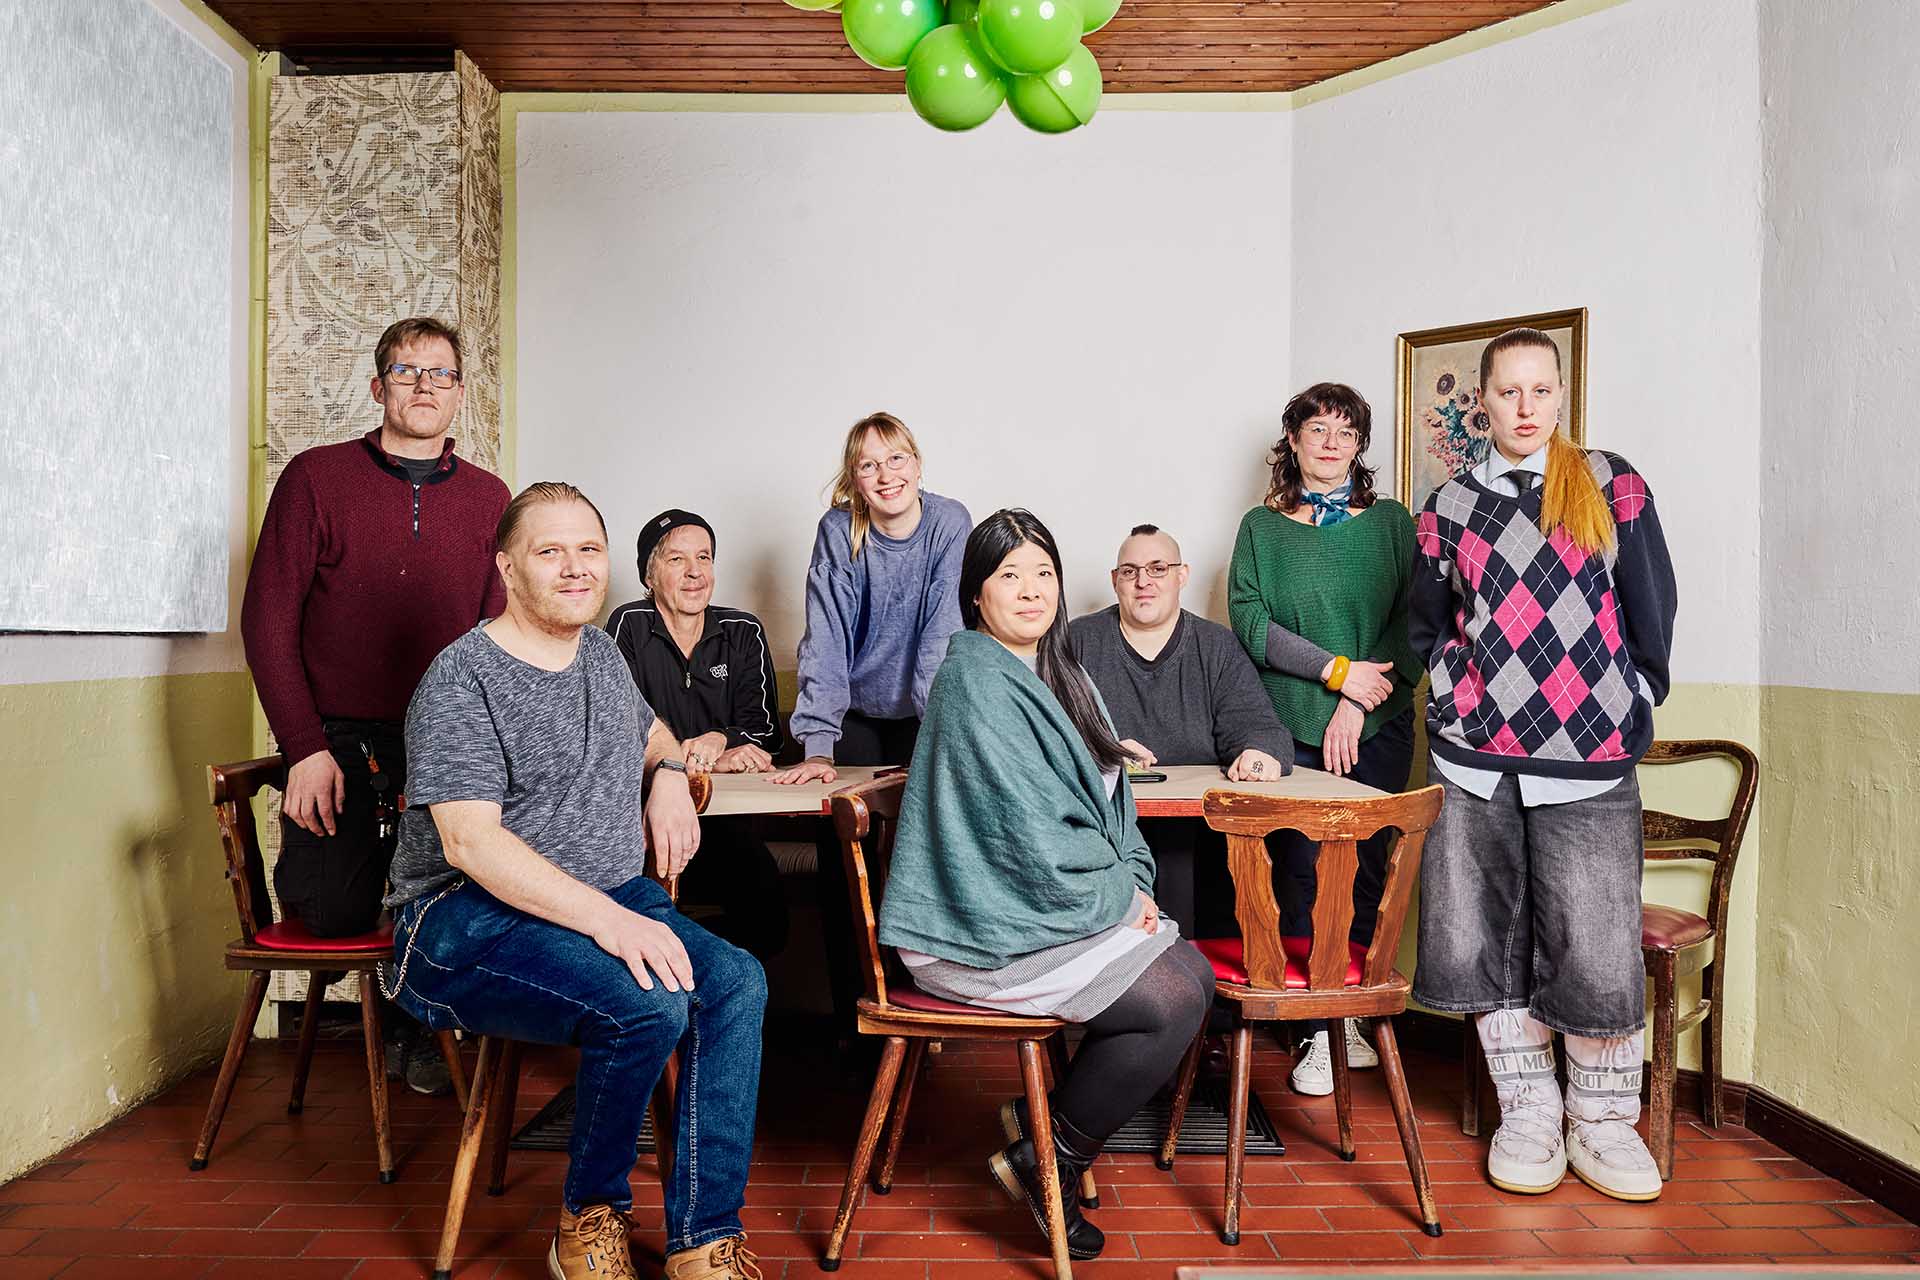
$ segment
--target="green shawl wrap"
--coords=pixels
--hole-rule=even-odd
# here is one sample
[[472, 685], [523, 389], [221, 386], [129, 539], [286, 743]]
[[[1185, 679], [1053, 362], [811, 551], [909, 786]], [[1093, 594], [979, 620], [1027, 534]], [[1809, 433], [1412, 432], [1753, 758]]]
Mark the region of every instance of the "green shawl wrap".
[[1152, 894], [1155, 864], [1138, 828], [1131, 788], [1123, 775], [1109, 800], [1101, 772], [1059, 701], [1027, 665], [988, 634], [965, 630], [955, 634], [933, 683], [904, 792], [891, 869], [879, 917], [879, 941], [976, 968], [999, 969], [1015, 957], [1093, 935], [1126, 919], [1137, 888]]

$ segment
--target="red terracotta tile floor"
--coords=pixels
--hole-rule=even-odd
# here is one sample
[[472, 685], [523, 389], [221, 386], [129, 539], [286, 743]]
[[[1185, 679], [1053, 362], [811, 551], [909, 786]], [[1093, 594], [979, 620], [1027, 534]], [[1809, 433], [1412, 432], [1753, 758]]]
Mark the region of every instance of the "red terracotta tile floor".
[[[1223, 1159], [1187, 1156], [1165, 1174], [1146, 1156], [1105, 1157], [1098, 1163], [1106, 1254], [1075, 1269], [1086, 1278], [1171, 1277], [1180, 1263], [1406, 1264], [1423, 1259], [1560, 1264], [1920, 1262], [1920, 1229], [1735, 1126], [1713, 1131], [1683, 1118], [1674, 1181], [1655, 1205], [1620, 1205], [1571, 1180], [1544, 1198], [1509, 1197], [1483, 1181], [1481, 1144], [1458, 1134], [1453, 1060], [1414, 1053], [1408, 1064], [1446, 1235], [1422, 1236], [1379, 1072], [1355, 1076], [1357, 1163], [1343, 1165], [1332, 1152], [1332, 1102], [1295, 1096], [1286, 1088], [1287, 1056], [1260, 1035], [1254, 1083], [1289, 1148], [1285, 1157], [1249, 1159], [1241, 1246], [1218, 1243]], [[459, 1123], [452, 1102], [395, 1090], [392, 1106], [399, 1181], [377, 1183], [360, 1048], [356, 1040], [322, 1041], [301, 1116], [285, 1113], [292, 1049], [276, 1042], [253, 1046], [208, 1169], [194, 1175], [185, 1166], [213, 1081], [207, 1069], [0, 1190], [0, 1278], [278, 1278], [318, 1280], [425, 1277], [437, 1238]], [[1049, 1276], [1032, 1221], [1004, 1201], [984, 1173], [998, 1103], [1017, 1089], [1017, 1061], [1009, 1048], [952, 1044], [928, 1059], [892, 1195], [865, 1198], [849, 1241], [841, 1280]], [[809, 1039], [770, 1030], [756, 1157], [744, 1220], [770, 1280], [815, 1276], [864, 1099], [866, 1081], [837, 1083]], [[505, 1196], [490, 1200], [477, 1187], [461, 1242], [460, 1277], [542, 1277], [565, 1157], [514, 1151]], [[527, 1058], [516, 1126], [546, 1102], [572, 1071], [566, 1053], [546, 1050]], [[651, 1156], [636, 1167], [636, 1254], [653, 1274], [662, 1242]]]

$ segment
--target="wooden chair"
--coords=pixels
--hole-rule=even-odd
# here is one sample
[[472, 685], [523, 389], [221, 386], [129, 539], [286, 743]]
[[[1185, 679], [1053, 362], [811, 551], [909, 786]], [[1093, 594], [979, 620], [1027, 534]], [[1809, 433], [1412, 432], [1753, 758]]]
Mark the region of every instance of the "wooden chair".
[[[1051, 1113], [1040, 1053], [1044, 1043], [1057, 1075], [1066, 1068], [1065, 1023], [1055, 1018], [1012, 1015], [939, 999], [918, 991], [896, 959], [877, 942], [877, 923], [906, 776], [902, 771], [831, 795], [832, 814], [842, 846], [856, 945], [865, 991], [857, 1006], [857, 1031], [886, 1039], [829, 1241], [819, 1267], [826, 1271], [838, 1270], [863, 1183], [867, 1180], [883, 1128], [892, 1117], [873, 1189], [879, 1196], [889, 1193], [915, 1082], [931, 1041], [976, 1039], [1012, 1041], [1017, 1045], [1033, 1134], [1051, 1134]], [[1039, 1160], [1055, 1276], [1060, 1280], [1072, 1280], [1055, 1161]], [[1097, 1189], [1090, 1169], [1081, 1182], [1083, 1204], [1097, 1208]]]
[[[471, 1093], [465, 1105], [462, 1132], [450, 1178], [449, 1196], [432, 1272], [433, 1280], [451, 1280], [457, 1244], [483, 1143], [490, 1145], [490, 1165], [486, 1191], [489, 1196], [503, 1195], [524, 1043], [506, 1037], [480, 1036]], [[671, 1174], [673, 1122], [672, 1105], [677, 1091], [678, 1063], [677, 1052], [668, 1058], [649, 1104], [653, 1126], [658, 1174], [664, 1192]], [[696, 812], [704, 813], [711, 796], [711, 777], [703, 774], [688, 777]], [[677, 902], [678, 877], [654, 877]]]
[[[1715, 758], [1730, 760], [1738, 769], [1738, 777], [1727, 814], [1718, 819], [1693, 819], [1649, 809], [1642, 812], [1646, 862], [1697, 860], [1712, 864], [1706, 916], [1661, 904], [1643, 904], [1641, 949], [1645, 971], [1654, 988], [1648, 1116], [1649, 1146], [1664, 1181], [1672, 1179], [1678, 1034], [1699, 1024], [1702, 1030], [1701, 1114], [1708, 1126], [1719, 1127], [1723, 1117], [1722, 1011], [1726, 970], [1721, 960], [1732, 880], [1757, 789], [1758, 761], [1749, 747], [1728, 740], [1662, 740], [1650, 746], [1641, 764], [1655, 766]], [[1481, 1099], [1485, 1084], [1484, 1060], [1469, 1017], [1463, 1039], [1463, 1091], [1461, 1129], [1470, 1136], [1479, 1136]], [[1682, 1016], [1677, 1009], [1678, 978], [1700, 973], [1702, 998]]]
[[[1410, 984], [1393, 966], [1427, 835], [1440, 810], [1442, 789], [1434, 785], [1417, 792], [1363, 799], [1278, 798], [1215, 790], [1203, 798], [1208, 825], [1227, 834], [1229, 867], [1236, 893], [1241, 938], [1201, 940], [1195, 943], [1215, 967], [1217, 997], [1234, 1008], [1223, 1243], [1238, 1245], [1253, 1023], [1295, 1019], [1376, 1019], [1377, 1045], [1424, 1232], [1435, 1238], [1442, 1233], [1416, 1127], [1408, 1086], [1390, 1018], [1405, 1010]], [[1319, 844], [1311, 938], [1282, 937], [1266, 836], [1278, 829], [1295, 830]], [[1349, 942], [1358, 843], [1386, 828], [1400, 832], [1389, 857], [1376, 929], [1369, 947]], [[1345, 1038], [1337, 1032], [1329, 1035], [1340, 1157], [1355, 1159]], [[1170, 1168], [1197, 1066], [1204, 1030], [1183, 1063], [1159, 1163]]]
[[[384, 1059], [378, 1019], [376, 966], [393, 958], [391, 925], [353, 937], [319, 938], [294, 921], [273, 921], [252, 799], [262, 788], [285, 789], [285, 760], [278, 755], [208, 768], [209, 792], [222, 840], [241, 933], [225, 950], [225, 968], [248, 972], [248, 979], [189, 1169], [204, 1170], [231, 1096], [272, 972], [283, 969], [308, 973], [310, 979], [288, 1106], [289, 1114], [300, 1114], [313, 1053], [324, 987], [315, 975], [344, 971], [357, 975], [380, 1181], [389, 1184], [395, 1179]], [[440, 1033], [437, 1040], [451, 1072], [457, 1100], [466, 1105], [466, 1084], [452, 1033]]]

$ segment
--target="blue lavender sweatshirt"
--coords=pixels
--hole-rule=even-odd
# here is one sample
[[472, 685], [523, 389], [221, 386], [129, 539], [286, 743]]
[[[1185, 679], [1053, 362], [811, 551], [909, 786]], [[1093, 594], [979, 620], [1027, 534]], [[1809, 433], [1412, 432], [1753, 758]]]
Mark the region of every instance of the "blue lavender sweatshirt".
[[962, 503], [922, 490], [922, 519], [911, 535], [896, 541], [871, 528], [859, 557], [851, 552], [851, 514], [831, 509], [820, 520], [808, 573], [805, 633], [798, 650], [798, 692], [790, 727], [809, 755], [832, 756], [848, 710], [876, 718], [920, 717], [950, 637], [962, 628], [958, 591], [962, 557], [973, 521]]

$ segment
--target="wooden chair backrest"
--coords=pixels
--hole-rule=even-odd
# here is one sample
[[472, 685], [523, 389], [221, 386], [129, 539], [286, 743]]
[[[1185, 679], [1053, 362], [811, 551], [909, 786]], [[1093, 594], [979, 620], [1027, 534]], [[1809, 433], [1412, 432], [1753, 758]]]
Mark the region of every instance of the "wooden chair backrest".
[[1649, 861], [1703, 860], [1713, 865], [1708, 901], [1709, 917], [1718, 937], [1725, 937], [1731, 882], [1757, 791], [1758, 761], [1752, 749], [1729, 740], [1655, 740], [1641, 760], [1642, 765], [1662, 765], [1716, 758], [1731, 760], [1740, 772], [1726, 816], [1715, 819], [1688, 818], [1652, 809], [1643, 809], [1644, 858]]
[[251, 946], [258, 931], [273, 923], [274, 918], [252, 800], [261, 789], [285, 790], [287, 767], [282, 755], [274, 755], [236, 763], [211, 765], [208, 769], [209, 796], [220, 833], [226, 860], [226, 875], [234, 897], [242, 939]]
[[893, 970], [898, 963], [877, 939], [877, 917], [889, 870], [906, 776], [904, 770], [834, 793], [830, 798], [833, 820], [841, 845], [861, 979], [868, 999], [884, 1006], [889, 982], [904, 983], [906, 975]]
[[1420, 864], [1426, 836], [1441, 808], [1442, 787], [1435, 785], [1410, 793], [1355, 799], [1282, 798], [1223, 790], [1208, 791], [1202, 804], [1207, 824], [1227, 835], [1229, 867], [1236, 891], [1236, 907], [1250, 986], [1278, 991], [1285, 988], [1285, 958], [1266, 836], [1277, 830], [1295, 830], [1319, 846], [1308, 982], [1310, 990], [1342, 990], [1350, 961], [1348, 944], [1359, 842], [1387, 828], [1399, 832], [1389, 855], [1376, 929], [1362, 969], [1361, 985], [1377, 986], [1390, 977]]

